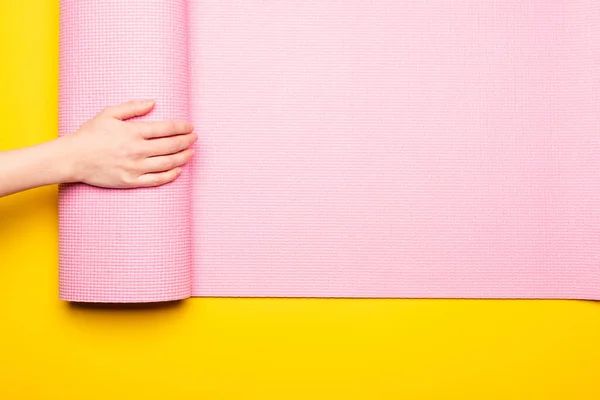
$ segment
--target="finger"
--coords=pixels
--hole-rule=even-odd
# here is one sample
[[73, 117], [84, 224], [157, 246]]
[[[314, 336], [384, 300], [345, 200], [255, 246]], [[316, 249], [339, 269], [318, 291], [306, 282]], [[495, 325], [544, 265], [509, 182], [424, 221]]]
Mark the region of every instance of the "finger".
[[135, 121], [134, 124], [144, 138], [148, 139], [152, 139], [172, 136], [177, 135], [188, 134], [192, 132], [194, 128], [192, 124], [186, 121], [172, 120], [168, 120], [166, 121], [154, 121], [150, 122], [146, 121]]
[[147, 152], [149, 156], [163, 156], [178, 153], [192, 146], [197, 139], [197, 135], [191, 132], [190, 134], [173, 136], [165, 138], [154, 139], [146, 142]]
[[150, 173], [142, 175], [137, 179], [136, 186], [139, 187], [153, 187], [163, 185], [167, 183], [171, 182], [177, 178], [181, 173], [181, 167], [176, 168], [168, 171], [156, 173]]
[[135, 100], [113, 106], [108, 107], [101, 112], [102, 115], [109, 117], [115, 118], [120, 120], [124, 120], [138, 116], [142, 116], [145, 115], [151, 111], [155, 104], [153, 100]]
[[144, 173], [148, 173], [161, 172], [171, 170], [175, 168], [180, 167], [187, 163], [193, 155], [194, 151], [192, 149], [188, 149], [178, 153], [166, 156], [151, 157], [145, 160], [142, 165], [142, 169]]

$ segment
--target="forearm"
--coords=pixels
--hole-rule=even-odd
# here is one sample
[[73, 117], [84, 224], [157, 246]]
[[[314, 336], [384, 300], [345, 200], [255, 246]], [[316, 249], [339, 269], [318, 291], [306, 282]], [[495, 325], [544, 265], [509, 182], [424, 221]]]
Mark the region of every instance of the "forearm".
[[69, 155], [66, 150], [68, 147], [62, 145], [62, 141], [66, 138], [61, 138], [35, 146], [19, 149], [0, 152], [0, 197], [37, 187], [56, 184], [70, 181], [71, 172], [69, 162]]

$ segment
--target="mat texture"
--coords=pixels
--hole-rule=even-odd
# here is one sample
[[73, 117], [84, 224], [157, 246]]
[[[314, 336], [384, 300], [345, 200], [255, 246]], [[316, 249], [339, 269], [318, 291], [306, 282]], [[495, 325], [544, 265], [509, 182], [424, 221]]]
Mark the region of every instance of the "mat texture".
[[191, 118], [200, 137], [194, 161], [175, 183], [156, 189], [113, 191], [76, 184], [60, 186], [60, 292], [64, 300], [99, 302], [141, 302], [180, 299], [192, 296], [536, 298], [600, 299], [600, 4], [592, 0], [558, 1], [465, 1], [367, 0], [333, 1], [197, 0], [61, 1], [60, 135], [68, 134], [105, 106], [136, 98], [156, 98], [157, 106], [148, 118]]

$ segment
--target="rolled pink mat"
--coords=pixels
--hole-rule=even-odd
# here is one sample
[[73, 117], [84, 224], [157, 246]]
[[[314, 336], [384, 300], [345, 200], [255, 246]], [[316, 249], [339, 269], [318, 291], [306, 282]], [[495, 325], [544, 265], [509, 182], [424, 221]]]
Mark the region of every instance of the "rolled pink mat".
[[[181, 299], [191, 296], [191, 244], [190, 173], [185, 170], [175, 182], [159, 188], [128, 190], [107, 190], [79, 184], [64, 185], [60, 189], [60, 297], [65, 300], [83, 302], [149, 302]], [[60, 92], [59, 129], [61, 135], [72, 133], [84, 122], [106, 107], [134, 99], [155, 99], [156, 106], [146, 119], [189, 119], [189, 87], [187, 33], [187, 0], [156, 0], [134, 1], [110, 0], [94, 1], [62, 0], [60, 10]]]
[[191, 118], [199, 137], [195, 159], [176, 182], [160, 188], [116, 191], [71, 184], [60, 188], [60, 297], [74, 301], [129, 302], [172, 300], [193, 296], [446, 298], [559, 298], [600, 299], [600, 18], [600, 3], [594, 0], [455, 1], [371, 0], [325, 1], [206, 0], [86, 1], [67, 0], [61, 3], [61, 56], [60, 129], [65, 135], [106, 106], [135, 98], [155, 98], [158, 107], [147, 118]]

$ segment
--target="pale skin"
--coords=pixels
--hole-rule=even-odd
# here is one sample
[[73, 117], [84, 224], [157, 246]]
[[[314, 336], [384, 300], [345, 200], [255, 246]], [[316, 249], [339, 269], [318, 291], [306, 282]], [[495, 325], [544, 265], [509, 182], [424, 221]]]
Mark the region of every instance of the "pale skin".
[[108, 107], [86, 122], [74, 133], [35, 146], [0, 152], [0, 197], [42, 186], [78, 182], [98, 187], [117, 189], [124, 189], [160, 186], [173, 181], [181, 174], [181, 169], [191, 158], [193, 154], [192, 146], [197, 138], [191, 123], [177, 120], [155, 121], [143, 121], [130, 119], [148, 114], [154, 106], [153, 100], [141, 100]]

